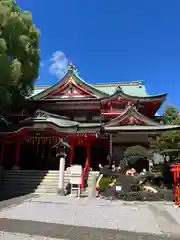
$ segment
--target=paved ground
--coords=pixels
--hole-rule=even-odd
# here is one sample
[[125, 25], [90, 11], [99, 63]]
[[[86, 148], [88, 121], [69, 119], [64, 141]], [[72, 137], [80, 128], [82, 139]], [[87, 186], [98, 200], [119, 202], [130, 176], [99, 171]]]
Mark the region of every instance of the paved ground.
[[21, 204], [26, 200], [28, 200], [32, 198], [38, 197], [38, 196], [34, 194], [30, 194], [28, 195], [24, 195], [17, 197], [11, 197], [7, 198], [4, 200], [0, 198], [0, 210], [1, 210], [8, 207], [13, 206], [15, 206]]
[[[3, 238], [1, 239], [15, 240], [14, 236], [19, 236], [18, 240], [28, 239], [24, 236], [29, 236], [29, 239], [34, 239], [30, 236], [38, 236], [45, 237], [43, 239], [53, 239], [80, 240], [166, 240], [179, 240], [179, 237], [174, 237], [170, 235], [169, 236], [165, 235], [155, 235], [149, 234], [135, 233], [124, 231], [117, 231], [104, 229], [81, 227], [68, 226], [64, 225], [47, 224], [32, 222], [26, 222], [22, 221], [18, 222], [17, 221], [13, 222], [8, 221], [3, 223], [3, 228], [5, 224], [11, 224], [10, 228], [6, 227], [4, 231], [9, 238]], [[19, 225], [19, 228], [16, 226]], [[2, 221], [0, 225], [1, 226]]]
[[3, 240], [5, 239], [10, 240], [19, 240], [23, 239], [22, 240], [28, 239], [31, 240], [29, 239], [33, 240], [31, 239], [36, 240], [43, 240], [47, 239], [56, 240], [64, 240], [66, 239], [52, 238], [46, 238], [43, 236], [27, 235], [29, 234], [16, 233], [0, 232], [0, 240], [2, 239]]
[[[5, 232], [7, 239], [27, 239], [31, 237], [30, 239], [42, 239], [36, 237], [33, 238], [29, 235], [49, 237], [43, 239], [50, 239], [55, 238], [60, 239], [84, 239], [82, 240], [91, 239], [119, 239], [139, 240], [174, 239], [180, 240], [180, 209], [176, 209], [170, 204], [166, 203], [162, 205], [162, 202], [158, 203], [123, 203], [119, 201], [110, 202], [106, 200], [90, 200], [84, 199], [76, 200], [71, 197], [47, 196], [35, 197], [33, 199], [31, 195], [29, 196], [17, 198], [13, 200], [8, 200], [4, 203], [0, 201], [0, 231]], [[29, 234], [27, 235], [14, 235], [10, 233], [16, 233]]]

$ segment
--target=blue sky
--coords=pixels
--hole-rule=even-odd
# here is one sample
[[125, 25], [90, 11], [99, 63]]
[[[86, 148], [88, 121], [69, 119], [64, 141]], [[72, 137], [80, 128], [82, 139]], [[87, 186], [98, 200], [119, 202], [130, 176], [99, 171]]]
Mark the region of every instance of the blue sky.
[[31, 11], [33, 15], [33, 21], [41, 31], [40, 47], [41, 51], [41, 59], [40, 78], [37, 83], [43, 85], [54, 84], [63, 73], [69, 59], [79, 70], [82, 78], [91, 83], [143, 80], [150, 94], [155, 94], [169, 92], [168, 103], [180, 106], [180, 15], [179, 11], [180, 7], [180, 0], [94, 0], [89, 1], [81, 0], [54, 0], [50, 1], [36, 0], [17, 0], [17, 2], [23, 9]]

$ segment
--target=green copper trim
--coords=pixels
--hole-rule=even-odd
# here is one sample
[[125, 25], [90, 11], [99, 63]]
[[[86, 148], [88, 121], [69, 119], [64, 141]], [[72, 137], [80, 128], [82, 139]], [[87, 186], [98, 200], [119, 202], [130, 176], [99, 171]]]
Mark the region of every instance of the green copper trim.
[[32, 95], [27, 99], [41, 100], [40, 99], [47, 91], [47, 94], [57, 88], [58, 85], [66, 78], [73, 76], [77, 82], [86, 86], [93, 94], [97, 96], [97, 99], [108, 99], [112, 97], [114, 97], [119, 94], [120, 95], [124, 96], [125, 98], [142, 99], [147, 100], [157, 98], [166, 98], [167, 94], [151, 95], [147, 94], [145, 86], [140, 83], [143, 81], [138, 81], [126, 83], [118, 83], [121, 85], [117, 87], [117, 83], [111, 84], [106, 84], [106, 87], [101, 84], [97, 84], [97, 88], [95, 84], [90, 84], [88, 83], [79, 76], [79, 73], [75, 66], [71, 63], [70, 62], [69, 67], [67, 72], [62, 79], [52, 86], [50, 86], [44, 89], [40, 90], [35, 90], [36, 92], [38, 91], [37, 95], [36, 93]]

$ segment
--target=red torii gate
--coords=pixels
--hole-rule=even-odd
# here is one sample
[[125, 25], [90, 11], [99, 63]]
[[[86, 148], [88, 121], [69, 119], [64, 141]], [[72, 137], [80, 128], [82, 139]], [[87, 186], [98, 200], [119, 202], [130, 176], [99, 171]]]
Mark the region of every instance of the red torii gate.
[[180, 163], [174, 163], [176, 164], [172, 164], [171, 167], [171, 171], [173, 174], [174, 185], [173, 185], [174, 201], [176, 205], [180, 207]]

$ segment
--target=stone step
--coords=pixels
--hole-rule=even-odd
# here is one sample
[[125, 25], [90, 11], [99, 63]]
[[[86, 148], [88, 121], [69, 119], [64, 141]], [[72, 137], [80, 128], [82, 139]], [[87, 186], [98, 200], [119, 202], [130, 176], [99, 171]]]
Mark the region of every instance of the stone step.
[[[44, 172], [38, 171], [40, 172], [36, 171], [38, 172], [30, 172], [14, 171], [10, 172], [12, 171], [6, 171], [5, 170], [4, 175], [13, 176], [19, 175], [22, 176], [28, 176], [26, 175], [31, 176], [45, 176], [49, 175], [51, 176], [55, 176], [59, 174], [59, 171], [55, 172]], [[67, 172], [63, 173], [66, 175], [71, 175]]]
[[13, 170], [4, 170], [4, 172], [12, 174], [10, 173], [23, 173], [21, 174], [26, 173], [57, 173], [60, 171], [58, 170], [23, 170], [19, 169], [15, 170], [11, 169]]
[[[28, 188], [34, 189], [41, 188], [53, 188], [58, 186], [58, 183], [54, 184], [48, 185], [31, 185], [33, 184], [29, 185], [28, 184], [26, 185], [20, 185], [16, 184], [10, 185], [5, 185], [2, 187], [6, 188], [11, 189], [9, 188], [13, 189]], [[64, 183], [65, 188], [68, 184], [69, 183]]]
[[[26, 187], [28, 186], [24, 187], [26, 186], [22, 187], [14, 188], [9, 187], [8, 190], [9, 192], [11, 189], [11, 192], [28, 191], [26, 192], [39, 191], [47, 191], [56, 192], [56, 191], [58, 187], [57, 184], [56, 186], [50, 187]], [[6, 191], [6, 189], [3, 190]]]
[[[57, 176], [60, 174], [58, 173], [49, 173], [45, 174], [39, 173], [35, 174], [27, 173], [4, 173], [4, 176], [38, 176], [42, 177], [47, 176]], [[70, 174], [68, 173], [64, 173], [64, 175], [70, 176]]]
[[[26, 170], [6, 170], [4, 176], [4, 178], [3, 191], [7, 193], [10, 192], [16, 194], [25, 194], [29, 193], [44, 194], [57, 194], [59, 175], [59, 171], [52, 171]], [[68, 186], [70, 176], [69, 172], [65, 172], [64, 177], [64, 187]], [[90, 178], [91, 180], [91, 174], [90, 172], [88, 182], [91, 183]], [[87, 191], [83, 191], [83, 195], [87, 195]], [[85, 179], [88, 179], [87, 175]]]
[[[3, 185], [3, 186], [10, 187], [12, 186], [13, 188], [24, 187], [34, 187], [43, 186], [45, 187], [58, 186], [58, 182], [56, 182], [45, 184], [29, 183], [25, 184], [21, 183], [14, 182], [16, 183], [8, 183]], [[64, 182], [64, 185], [66, 185], [70, 182]]]
[[[28, 185], [26, 184], [31, 185], [31, 184], [34, 185], [48, 185], [54, 183], [58, 183], [58, 180], [54, 181], [53, 181], [46, 179], [46, 181], [37, 181], [35, 180], [31, 181], [27, 180], [26, 182], [17, 180], [13, 181], [7, 180], [8, 181], [4, 181], [4, 185], [8, 185], [7, 184], [11, 185], [15, 183], [19, 184], [20, 185]], [[69, 183], [69, 179], [64, 179], [65, 184], [66, 183]]]
[[[10, 181], [8, 180], [13, 181], [13, 180], [26, 181], [35, 181], [33, 180], [40, 181], [44, 181], [49, 180], [54, 181], [58, 181], [59, 177], [60, 176], [53, 177], [49, 176], [43, 177], [45, 178], [35, 177], [29, 176], [25, 178], [26, 177], [16, 176], [12, 177], [6, 176], [4, 177], [4, 181]], [[65, 175], [64, 178], [65, 179], [70, 179], [70, 177]]]
[[[46, 176], [42, 177], [38, 176], [25, 176], [27, 177], [23, 176], [6, 176], [5, 175], [4, 180], [8, 180], [11, 179], [9, 180], [20, 179], [25, 180], [29, 179], [31, 180], [35, 179], [43, 181], [45, 179], [50, 179], [55, 180], [59, 179], [59, 176]], [[66, 175], [64, 175], [64, 178], [69, 179], [70, 177]]]
[[[22, 190], [18, 189], [18, 190], [11, 192], [11, 196], [24, 195], [32, 193], [30, 194], [36, 194], [40, 195], [43, 194], [41, 195], [46, 194], [50, 194], [52, 195], [57, 194], [57, 190], [51, 191], [53, 192], [43, 191], [38, 191], [34, 190], [30, 191], [29, 189], [24, 189]], [[3, 194], [9, 194], [9, 191], [5, 191], [7, 192], [3, 192]]]
[[[23, 177], [28, 176], [37, 177], [35, 176], [39, 177], [37, 176], [41, 177], [48, 176], [53, 176], [51, 177], [56, 176], [60, 175], [58, 174], [60, 173], [50, 173], [44, 174], [38, 173], [40, 174], [36, 173], [38, 174], [24, 173], [12, 173], [8, 174], [10, 173], [5, 173], [4, 176], [9, 176], [9, 177], [13, 176], [11, 177], [16, 176], [22, 176]], [[71, 175], [67, 173], [66, 173], [63, 174], [69, 176]]]

